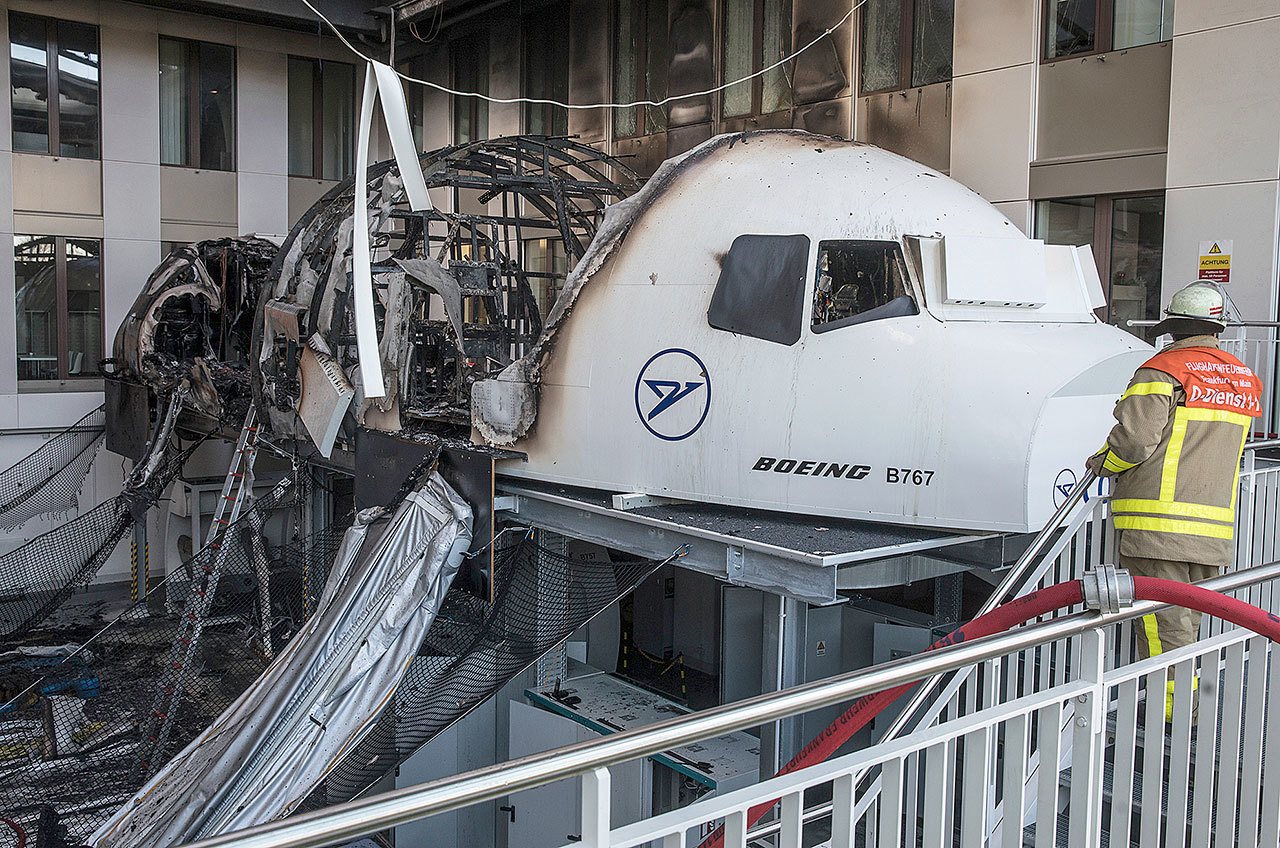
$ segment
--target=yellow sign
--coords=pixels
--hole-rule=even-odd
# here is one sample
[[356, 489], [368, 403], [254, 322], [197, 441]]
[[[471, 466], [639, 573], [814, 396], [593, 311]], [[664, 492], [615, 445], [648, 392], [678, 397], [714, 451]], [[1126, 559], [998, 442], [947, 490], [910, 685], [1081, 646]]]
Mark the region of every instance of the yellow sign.
[[1232, 240], [1214, 240], [1212, 241], [1201, 241], [1199, 247], [1199, 279], [1210, 280], [1221, 283], [1226, 283], [1230, 281]]

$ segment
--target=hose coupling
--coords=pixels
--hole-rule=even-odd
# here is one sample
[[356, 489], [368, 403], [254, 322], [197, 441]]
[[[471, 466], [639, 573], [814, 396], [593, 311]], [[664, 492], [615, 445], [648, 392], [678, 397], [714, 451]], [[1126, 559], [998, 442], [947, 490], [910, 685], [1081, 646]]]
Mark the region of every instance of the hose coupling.
[[1134, 604], [1135, 590], [1133, 579], [1128, 571], [1111, 565], [1103, 564], [1092, 570], [1086, 571], [1082, 578], [1084, 602], [1087, 608], [1105, 613], [1115, 613]]

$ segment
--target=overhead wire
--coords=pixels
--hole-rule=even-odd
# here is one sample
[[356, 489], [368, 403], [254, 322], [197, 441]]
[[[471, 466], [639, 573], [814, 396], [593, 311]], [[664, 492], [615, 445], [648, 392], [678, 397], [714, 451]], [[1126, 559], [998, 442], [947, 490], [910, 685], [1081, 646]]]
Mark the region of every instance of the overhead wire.
[[[659, 100], [640, 100], [624, 103], [605, 102], [601, 103], [573, 104], [546, 98], [514, 97], [497, 97], [477, 92], [463, 91], [430, 81], [417, 78], [393, 68], [396, 75], [404, 81], [429, 88], [458, 97], [470, 97], [496, 104], [524, 104], [549, 105], [572, 110], [607, 109], [627, 109], [639, 106], [660, 107], [681, 100], [711, 95], [764, 75], [789, 63], [829, 36], [852, 18], [855, 12], [865, 4], [868, 0], [857, 0], [843, 17], [796, 51], [767, 66], [737, 79], [704, 90], [665, 97]], [[310, 0], [299, 0], [327, 25], [348, 50], [368, 63], [375, 62], [372, 58], [358, 49]]]

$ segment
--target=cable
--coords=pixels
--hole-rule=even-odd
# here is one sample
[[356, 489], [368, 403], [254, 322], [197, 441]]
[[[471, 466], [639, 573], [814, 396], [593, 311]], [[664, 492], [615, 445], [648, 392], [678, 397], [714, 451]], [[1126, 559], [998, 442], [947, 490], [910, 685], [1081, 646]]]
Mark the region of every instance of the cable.
[[[1182, 607], [1214, 616], [1280, 643], [1280, 618], [1234, 597], [1194, 585], [1166, 579], [1134, 576], [1134, 599]], [[976, 618], [934, 643], [927, 651], [1004, 632], [1045, 614], [1083, 603], [1083, 582], [1078, 579], [1055, 585], [1009, 601]], [[916, 684], [909, 683], [861, 697], [779, 770], [775, 778], [824, 762], [854, 735]], [[752, 807], [747, 814], [747, 827], [751, 827], [775, 805], [777, 798]], [[724, 829], [722, 824], [700, 844], [699, 848], [724, 848]]]
[[8, 818], [0, 818], [0, 823], [8, 827], [15, 834], [17, 841], [15, 848], [24, 848], [27, 843], [27, 835], [24, 829], [16, 822]]
[[[660, 107], [680, 100], [711, 95], [763, 75], [778, 68], [795, 59], [827, 37], [848, 21], [868, 0], [857, 0], [842, 18], [798, 50], [766, 67], [735, 80], [705, 90], [667, 97], [660, 100], [642, 100], [626, 103], [569, 104], [550, 99], [521, 97], [501, 98], [475, 92], [460, 91], [432, 82], [413, 77], [398, 70], [393, 69], [402, 80], [434, 89], [458, 97], [471, 97], [497, 104], [529, 104], [550, 105], [571, 110], [606, 109], [625, 109], [640, 106]], [[355, 47], [328, 18], [315, 7], [310, 0], [300, 0], [323, 21], [352, 53], [370, 63], [375, 61]]]

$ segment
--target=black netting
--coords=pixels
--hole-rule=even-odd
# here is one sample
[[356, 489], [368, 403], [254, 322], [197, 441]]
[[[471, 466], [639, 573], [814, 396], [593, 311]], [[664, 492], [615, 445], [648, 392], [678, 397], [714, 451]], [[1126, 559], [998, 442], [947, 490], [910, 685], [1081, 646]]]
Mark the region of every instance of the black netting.
[[48, 513], [64, 512], [78, 506], [78, 497], [106, 430], [104, 408], [100, 406], [57, 435], [51, 438], [30, 454], [0, 473], [0, 530], [11, 531], [37, 516]]
[[583, 562], [548, 550], [527, 539], [496, 554], [498, 599], [492, 604], [460, 591], [451, 591], [399, 688], [393, 708], [384, 714], [369, 734], [331, 774], [304, 807], [309, 809], [354, 798], [450, 725], [459, 720], [606, 607], [633, 589], [659, 565], [647, 560]]
[[21, 634], [41, 623], [77, 589], [87, 585], [106, 562], [120, 541], [133, 526], [134, 512], [139, 506], [155, 502], [161, 492], [177, 475], [193, 448], [182, 450], [170, 448], [167, 457], [144, 487], [115, 497], [0, 557], [0, 637]]
[[[173, 679], [166, 675], [175, 657], [183, 598], [212, 554], [208, 547], [171, 572], [164, 581], [118, 615], [108, 615], [105, 606], [67, 605], [45, 629], [24, 633], [15, 650], [0, 655], [0, 815], [16, 820], [34, 840], [42, 808], [46, 810], [44, 836], [65, 827], [68, 845], [78, 845], [145, 782], [155, 763], [163, 763], [197, 736], [254, 681], [309, 616], [308, 591], [313, 598], [336, 554], [345, 526], [331, 526], [278, 547], [266, 540], [295, 537], [298, 509], [307, 502], [306, 486], [292, 485], [256, 501], [227, 531], [223, 572], [192, 663]], [[174, 710], [162, 751], [155, 750], [157, 696], [163, 681], [174, 682], [177, 696], [160, 701]], [[64, 650], [45, 657], [21, 645], [86, 644], [85, 652], [69, 658]]]

